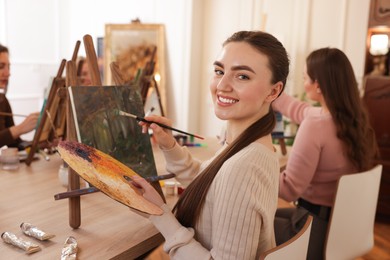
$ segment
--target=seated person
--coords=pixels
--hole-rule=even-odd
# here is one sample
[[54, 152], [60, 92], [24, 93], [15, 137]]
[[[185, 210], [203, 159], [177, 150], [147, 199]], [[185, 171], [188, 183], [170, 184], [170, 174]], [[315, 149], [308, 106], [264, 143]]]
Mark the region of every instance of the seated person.
[[276, 210], [275, 227], [276, 243], [280, 244], [286, 241], [296, 234], [303, 226], [309, 214], [313, 216], [313, 222], [307, 259], [323, 260], [323, 253], [330, 212], [332, 208], [338, 180], [341, 175], [364, 171], [373, 167], [373, 160], [377, 155], [377, 150], [374, 133], [368, 120], [368, 116], [360, 98], [358, 87], [352, 66], [346, 55], [342, 51], [332, 48], [323, 48], [313, 52], [307, 57], [304, 72], [304, 87], [308, 98], [320, 103], [321, 107], [315, 107], [284, 94], [273, 103], [273, 108], [300, 125], [285, 170], [280, 174], [279, 197], [289, 202], [296, 201], [297, 208], [284, 208]]
[[79, 80], [80, 85], [83, 86], [91, 86], [92, 84], [92, 82], [89, 70], [88, 64], [86, 58], [80, 56], [79, 58], [78, 56], [77, 67], [77, 76]]
[[8, 48], [0, 44], [0, 108], [0, 112], [4, 113], [0, 115], [0, 147], [7, 145], [9, 147], [17, 147], [23, 142], [20, 136], [29, 132], [35, 129], [39, 116], [39, 112], [28, 115], [23, 122], [15, 126], [12, 114], [12, 110], [8, 100], [6, 97], [7, 88], [10, 75], [10, 65]]

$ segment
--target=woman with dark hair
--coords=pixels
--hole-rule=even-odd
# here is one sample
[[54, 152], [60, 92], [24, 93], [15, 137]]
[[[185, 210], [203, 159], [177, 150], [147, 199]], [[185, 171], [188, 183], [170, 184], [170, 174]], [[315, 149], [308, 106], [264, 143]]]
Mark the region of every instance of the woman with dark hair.
[[[141, 188], [145, 198], [164, 209], [164, 214], [160, 216], [153, 216], [149, 218], [166, 239], [164, 247], [172, 259], [257, 259], [261, 253], [275, 246], [273, 222], [277, 206], [278, 194], [279, 160], [272, 143], [271, 133], [275, 124], [275, 119], [271, 104], [284, 89], [289, 70], [289, 60], [285, 49], [279, 41], [270, 34], [256, 31], [241, 31], [234, 34], [224, 42], [222, 50], [214, 63], [214, 74], [210, 86], [216, 116], [227, 123], [226, 142], [213, 158], [202, 163], [192, 158], [188, 150], [178, 145], [171, 133], [155, 124], [140, 123], [145, 131], [150, 127], [164, 154], [167, 164], [167, 171], [177, 174], [177, 180], [187, 188], [180, 197], [172, 213], [155, 190], [142, 177], [134, 180]], [[145, 119], [171, 125], [171, 121], [166, 118], [152, 115]]]
[[23, 122], [15, 126], [12, 114], [12, 110], [8, 100], [6, 97], [7, 90], [10, 74], [10, 68], [9, 53], [8, 48], [0, 44], [0, 111], [3, 114], [0, 114], [0, 147], [6, 145], [9, 147], [18, 147], [23, 141], [20, 136], [31, 131], [35, 129], [39, 116], [39, 112], [29, 114]]
[[377, 150], [374, 133], [369, 123], [367, 113], [363, 106], [352, 66], [346, 55], [338, 49], [332, 48], [323, 48], [312, 52], [307, 58], [304, 73], [304, 86], [307, 97], [312, 100], [320, 103], [321, 107], [315, 107], [284, 94], [273, 104], [273, 108], [300, 125], [285, 170], [281, 173], [279, 196], [288, 201], [296, 201], [297, 208], [277, 209], [275, 220], [276, 244], [281, 244], [293, 236], [300, 230], [310, 213], [314, 218], [309, 246], [308, 259], [322, 259], [329, 217], [337, 187], [337, 182], [341, 175], [365, 171], [373, 167], [373, 160], [377, 155]]
[[85, 57], [79, 56], [76, 62], [77, 66], [77, 78], [78, 76], [80, 86], [91, 86], [92, 84], [92, 82], [91, 78], [87, 61]]

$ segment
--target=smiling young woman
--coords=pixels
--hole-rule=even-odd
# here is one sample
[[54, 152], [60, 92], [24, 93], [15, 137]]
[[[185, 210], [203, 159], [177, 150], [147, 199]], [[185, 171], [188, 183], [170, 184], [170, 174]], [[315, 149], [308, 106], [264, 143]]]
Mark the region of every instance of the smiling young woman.
[[[270, 34], [257, 31], [241, 31], [234, 34], [224, 42], [222, 49], [214, 63], [214, 75], [209, 85], [214, 105], [215, 115], [219, 118], [227, 121], [226, 134], [229, 145], [225, 144], [209, 161], [201, 162], [193, 158], [187, 149], [177, 144], [171, 132], [153, 123], [140, 122], [145, 129], [149, 127], [153, 130], [153, 134], [166, 159], [168, 172], [176, 174], [176, 179], [186, 188], [178, 200], [173, 213], [149, 184], [143, 179], [134, 180], [142, 187], [143, 196], [164, 210], [164, 214], [160, 216], [153, 216], [149, 218], [165, 238], [164, 250], [168, 252], [172, 259], [257, 259], [261, 253], [275, 246], [273, 223], [278, 201], [279, 156], [273, 149], [271, 133], [275, 125], [275, 118], [271, 103], [279, 96], [285, 85], [289, 70], [289, 61], [286, 51], [280, 42]], [[169, 119], [157, 116], [147, 116], [147, 120], [169, 125], [173, 124]]]

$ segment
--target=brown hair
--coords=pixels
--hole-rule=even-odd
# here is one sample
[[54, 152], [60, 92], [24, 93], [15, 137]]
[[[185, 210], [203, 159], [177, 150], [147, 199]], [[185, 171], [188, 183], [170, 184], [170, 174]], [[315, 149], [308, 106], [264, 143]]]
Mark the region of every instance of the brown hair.
[[86, 58], [82, 57], [78, 57], [77, 60], [76, 65], [77, 69], [76, 67], [77, 72], [76, 70], [76, 75], [80, 77], [82, 72], [82, 68], [85, 62], [86, 62]]
[[7, 47], [1, 44], [0, 45], [0, 53], [4, 53], [3, 52], [9, 53], [9, 51]]
[[[212, 161], [192, 182], [184, 191], [174, 208], [177, 218], [182, 225], [188, 227], [195, 227], [201, 213], [202, 208], [204, 204], [206, 196], [211, 184], [224, 162], [244, 148], [261, 137], [271, 133], [275, 125], [275, 118], [271, 105], [268, 114], [258, 120], [249, 127], [231, 144]], [[283, 83], [283, 89], [286, 82], [289, 71], [289, 61], [287, 53], [282, 44], [274, 37], [267, 33], [259, 31], [241, 31], [235, 33], [224, 42], [223, 46], [231, 42], [244, 42], [249, 44], [260, 52], [268, 57], [269, 66], [272, 73], [271, 83], [275, 84], [279, 81]]]
[[337, 136], [345, 145], [347, 155], [358, 171], [364, 171], [370, 169], [373, 165], [373, 160], [378, 154], [378, 149], [376, 144], [374, 131], [370, 125], [367, 112], [361, 99], [359, 93], [358, 86], [352, 66], [348, 58], [341, 50], [334, 48], [323, 48], [312, 52], [306, 59], [307, 72], [311, 80], [318, 82], [323, 96], [334, 121], [336, 125], [337, 132]]

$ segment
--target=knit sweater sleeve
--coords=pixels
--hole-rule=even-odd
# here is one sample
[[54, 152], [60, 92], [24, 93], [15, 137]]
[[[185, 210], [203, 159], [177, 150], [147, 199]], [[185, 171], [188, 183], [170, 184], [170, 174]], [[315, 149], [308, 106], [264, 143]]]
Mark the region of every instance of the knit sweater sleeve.
[[175, 143], [174, 148], [167, 150], [162, 150], [166, 161], [166, 170], [170, 173], [176, 173], [176, 180], [180, 182], [186, 188], [189, 184], [201, 170], [202, 163], [197, 159], [192, 157], [191, 153], [188, 150], [186, 146], [181, 146]]
[[193, 260], [202, 259], [212, 259], [209, 251], [200, 244], [194, 237], [195, 234], [194, 229], [185, 227], [180, 224], [166, 204], [161, 207], [164, 211], [163, 215], [159, 216], [153, 216], [153, 215], [149, 218], [154, 225], [161, 233], [165, 239], [164, 250], [169, 253], [171, 259], [189, 259], [187, 260], [195, 259]]
[[[277, 183], [279, 167], [277, 158], [263, 153], [254, 153], [246, 148], [246, 152], [240, 152], [224, 163], [213, 182], [207, 195], [205, 204], [196, 229], [196, 235], [192, 228], [184, 228], [175, 218], [166, 205], [162, 206], [165, 212], [162, 216], [151, 216], [150, 219], [160, 231], [166, 240], [164, 247], [172, 259], [257, 259], [259, 254], [275, 245], [274, 239], [273, 222], [277, 204]], [[203, 241], [205, 237], [211, 238], [209, 246]], [[211, 229], [205, 228], [211, 225]]]

